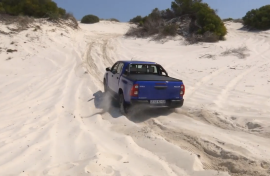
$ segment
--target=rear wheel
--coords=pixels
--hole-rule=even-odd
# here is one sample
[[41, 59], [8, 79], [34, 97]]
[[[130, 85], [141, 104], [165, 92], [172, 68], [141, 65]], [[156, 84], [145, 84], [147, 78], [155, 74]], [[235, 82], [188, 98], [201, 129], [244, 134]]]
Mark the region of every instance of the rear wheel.
[[127, 115], [128, 111], [127, 106], [126, 102], [125, 104], [124, 95], [123, 94], [119, 94], [119, 99], [120, 111], [123, 115]]

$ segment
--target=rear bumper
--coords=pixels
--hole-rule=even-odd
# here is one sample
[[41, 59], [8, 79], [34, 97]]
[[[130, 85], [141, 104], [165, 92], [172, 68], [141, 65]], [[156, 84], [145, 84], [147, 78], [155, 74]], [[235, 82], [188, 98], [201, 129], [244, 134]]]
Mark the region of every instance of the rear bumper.
[[131, 100], [130, 105], [133, 106], [140, 106], [153, 108], [164, 107], [174, 108], [178, 108], [182, 107], [184, 103], [184, 99], [180, 100], [167, 100], [165, 104], [150, 104], [150, 100]]

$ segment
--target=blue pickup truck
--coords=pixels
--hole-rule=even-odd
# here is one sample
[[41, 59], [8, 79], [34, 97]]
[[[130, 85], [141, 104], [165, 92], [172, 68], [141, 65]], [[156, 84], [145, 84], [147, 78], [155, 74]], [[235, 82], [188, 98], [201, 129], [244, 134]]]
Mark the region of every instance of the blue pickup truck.
[[120, 110], [122, 114], [127, 114], [131, 107], [135, 106], [152, 107], [162, 107], [177, 108], [182, 107], [184, 101], [183, 97], [185, 93], [185, 87], [182, 81], [168, 76], [168, 74], [164, 68], [160, 65], [156, 63], [152, 62], [138, 61], [118, 61], [111, 67], [106, 68], [106, 72], [104, 76], [104, 89], [105, 93], [108, 93], [114, 97], [119, 101], [120, 106]]

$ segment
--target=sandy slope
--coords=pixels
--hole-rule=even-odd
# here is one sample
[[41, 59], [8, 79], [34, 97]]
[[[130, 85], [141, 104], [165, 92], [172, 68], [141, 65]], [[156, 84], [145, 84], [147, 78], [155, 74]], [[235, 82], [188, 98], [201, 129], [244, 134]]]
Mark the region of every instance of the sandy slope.
[[[167, 175], [200, 176], [223, 175], [270, 175], [270, 169], [270, 135], [270, 81], [269, 76], [270, 32], [249, 33], [241, 29], [241, 24], [227, 24], [229, 31], [226, 41], [213, 44], [202, 44], [187, 46], [180, 40], [170, 40], [164, 43], [141, 39], [126, 38], [122, 36], [128, 29], [130, 25], [123, 23], [101, 22], [93, 25], [81, 25], [81, 30], [75, 31], [68, 28], [61, 28], [48, 24], [39, 24], [42, 29], [35, 32], [31, 28], [18, 34], [0, 35], [0, 121], [0, 175], [118, 175], [159, 176]], [[102, 80], [105, 68], [118, 60], [131, 60], [153, 60], [163, 65], [171, 76], [183, 79], [187, 90], [185, 106], [174, 111], [158, 110], [149, 110], [132, 114], [129, 119], [121, 115], [115, 103], [111, 104], [109, 98], [103, 96]], [[235, 48], [246, 45], [248, 55], [244, 60], [234, 56], [220, 56], [227, 48]], [[17, 52], [7, 54], [5, 49], [17, 49]], [[9, 32], [5, 25], [0, 25], [0, 30]]]

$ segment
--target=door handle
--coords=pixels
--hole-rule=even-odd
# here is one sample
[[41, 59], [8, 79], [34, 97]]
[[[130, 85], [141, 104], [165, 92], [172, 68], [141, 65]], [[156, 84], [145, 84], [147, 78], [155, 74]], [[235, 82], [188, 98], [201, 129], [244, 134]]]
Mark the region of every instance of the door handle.
[[119, 79], [118, 76], [117, 79]]
[[113, 78], [113, 75], [112, 76]]

